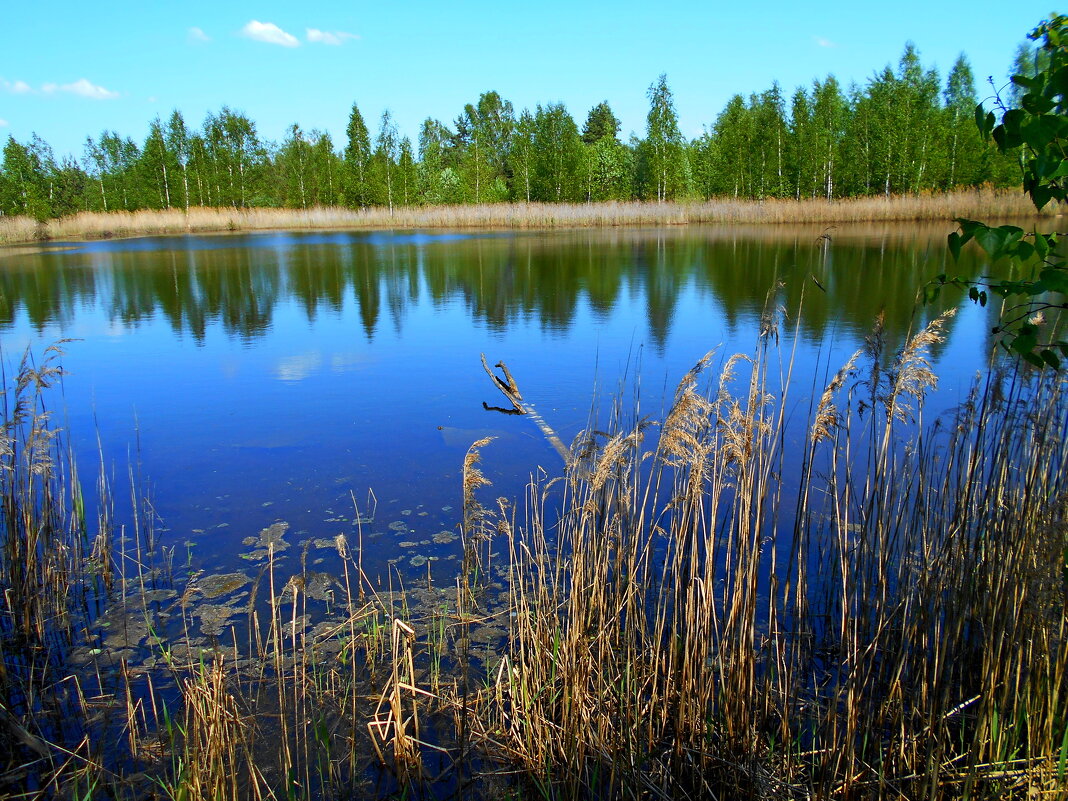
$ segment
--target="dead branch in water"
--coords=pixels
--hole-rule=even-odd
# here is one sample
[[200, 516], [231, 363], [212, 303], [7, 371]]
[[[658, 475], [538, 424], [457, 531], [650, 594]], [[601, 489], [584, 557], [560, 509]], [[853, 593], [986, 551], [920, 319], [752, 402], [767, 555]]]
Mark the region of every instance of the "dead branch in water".
[[502, 369], [505, 379], [501, 378], [492, 371], [483, 352], [481, 358], [482, 365], [493, 383], [509, 401], [518, 414], [526, 414], [527, 410], [521, 405], [522, 398], [517, 385], [509, 370], [501, 360], [495, 366]]

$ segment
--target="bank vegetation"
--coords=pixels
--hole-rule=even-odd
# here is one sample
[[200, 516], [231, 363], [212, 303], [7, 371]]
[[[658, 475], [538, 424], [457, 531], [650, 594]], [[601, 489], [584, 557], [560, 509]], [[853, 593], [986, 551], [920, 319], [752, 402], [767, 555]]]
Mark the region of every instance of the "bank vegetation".
[[774, 225], [790, 223], [833, 224], [896, 221], [939, 221], [951, 224], [955, 217], [994, 219], [1031, 218], [1037, 214], [1029, 200], [1018, 191], [987, 189], [935, 194], [898, 196], [871, 196], [828, 201], [820, 199], [769, 199], [762, 201], [723, 199], [698, 202], [509, 203], [446, 206], [350, 209], [338, 206], [303, 209], [252, 208], [206, 208], [78, 213], [70, 216], [39, 221], [27, 216], [0, 216], [0, 244], [266, 230], [537, 230], [631, 226], [725, 225], [730, 224]]

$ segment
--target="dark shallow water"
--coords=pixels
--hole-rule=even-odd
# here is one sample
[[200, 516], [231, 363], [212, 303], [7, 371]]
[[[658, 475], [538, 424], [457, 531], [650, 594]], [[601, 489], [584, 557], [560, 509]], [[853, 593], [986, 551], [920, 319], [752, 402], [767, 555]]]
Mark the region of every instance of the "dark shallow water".
[[[561, 459], [533, 421], [484, 409], [504, 402], [481, 368], [479, 354], [508, 363], [527, 399], [566, 444], [587, 425], [592, 409], [603, 419], [612, 396], [623, 388], [624, 405], [658, 418], [683, 373], [708, 350], [718, 347], [717, 362], [754, 348], [769, 290], [787, 314], [778, 332], [784, 360], [794, 355], [790, 437], [800, 442], [810, 402], [884, 314], [888, 352], [900, 347], [908, 330], [940, 310], [914, 307], [917, 287], [942, 271], [981, 272], [972, 255], [956, 267], [947, 261], [944, 226], [897, 226], [636, 230], [548, 233], [284, 233], [144, 238], [124, 241], [56, 244], [34, 252], [0, 254], [0, 342], [8, 374], [27, 346], [39, 355], [50, 342], [67, 337], [61, 416], [72, 435], [84, 484], [95, 479], [99, 437], [120, 520], [129, 519], [131, 472], [151, 500], [162, 542], [177, 546], [177, 561], [214, 573], [243, 567], [251, 538], [276, 521], [286, 521], [292, 544], [356, 533], [354, 502], [373, 520], [362, 525], [367, 573], [381, 573], [392, 560], [407, 577], [426, 576], [425, 555], [437, 577], [453, 575], [460, 543], [432, 539], [459, 524], [461, 462], [469, 444], [484, 435], [498, 437], [484, 452], [484, 471], [494, 484], [485, 494], [519, 498], [532, 471], [559, 471]], [[959, 403], [989, 354], [992, 313], [957, 297], [944, 298], [961, 306], [934, 358], [941, 384], [928, 403], [928, 417]], [[319, 548], [311, 559], [329, 561], [328, 549]]]

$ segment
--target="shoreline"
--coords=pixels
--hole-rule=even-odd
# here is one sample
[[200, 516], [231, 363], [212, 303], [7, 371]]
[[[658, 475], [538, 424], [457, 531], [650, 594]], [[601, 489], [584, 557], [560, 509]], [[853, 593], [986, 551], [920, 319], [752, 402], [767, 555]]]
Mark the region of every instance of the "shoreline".
[[429, 207], [351, 209], [340, 207], [318, 207], [307, 209], [253, 208], [203, 208], [80, 213], [76, 215], [39, 222], [29, 217], [0, 217], [0, 246], [46, 242], [130, 238], [144, 236], [275, 230], [555, 230], [623, 227], [756, 224], [775, 225], [794, 223], [829, 224], [840, 223], [950, 221], [958, 217], [997, 219], [1053, 217], [1054, 213], [1037, 214], [1029, 198], [1018, 190], [974, 190], [933, 195], [905, 196], [870, 196], [828, 201], [823, 199], [746, 201], [727, 199], [687, 203], [610, 202], [586, 204], [519, 203]]

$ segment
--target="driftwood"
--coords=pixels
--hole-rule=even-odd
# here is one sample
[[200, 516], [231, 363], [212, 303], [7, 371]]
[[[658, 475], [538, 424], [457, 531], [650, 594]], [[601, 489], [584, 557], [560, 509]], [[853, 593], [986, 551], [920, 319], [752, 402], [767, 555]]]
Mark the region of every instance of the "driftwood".
[[482, 365], [493, 383], [509, 401], [513, 408], [509, 409], [491, 406], [483, 401], [483, 408], [489, 411], [495, 411], [507, 414], [529, 415], [542, 432], [549, 442], [567, 463], [570, 457], [569, 451], [555, 432], [531, 406], [525, 403], [514, 378], [502, 360], [494, 366], [503, 372], [503, 379], [491, 370], [484, 354], [481, 354]]
[[503, 379], [498, 376], [491, 370], [483, 353], [481, 357], [482, 365], [494, 384], [510, 402], [517, 414], [526, 414], [527, 411], [522, 404], [522, 396], [513, 377], [503, 361], [498, 362], [495, 366], [503, 371], [505, 378]]

